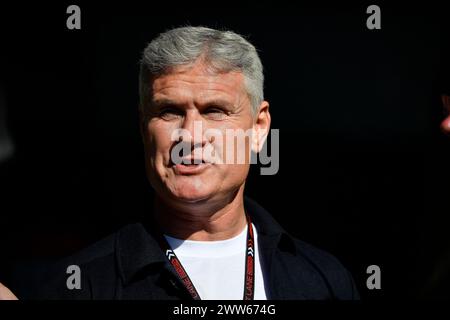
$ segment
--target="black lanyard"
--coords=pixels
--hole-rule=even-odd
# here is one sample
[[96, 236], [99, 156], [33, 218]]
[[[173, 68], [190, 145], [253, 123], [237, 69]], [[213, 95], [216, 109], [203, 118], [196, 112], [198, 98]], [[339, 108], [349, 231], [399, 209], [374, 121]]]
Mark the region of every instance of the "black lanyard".
[[[248, 227], [247, 234], [247, 241], [245, 263], [245, 281], [243, 300], [254, 300], [254, 267], [254, 235], [250, 217], [246, 215]], [[160, 236], [160, 244], [167, 258], [175, 270], [179, 279], [188, 291], [194, 300], [201, 300], [199, 294], [183, 266], [165, 238], [166, 237]]]

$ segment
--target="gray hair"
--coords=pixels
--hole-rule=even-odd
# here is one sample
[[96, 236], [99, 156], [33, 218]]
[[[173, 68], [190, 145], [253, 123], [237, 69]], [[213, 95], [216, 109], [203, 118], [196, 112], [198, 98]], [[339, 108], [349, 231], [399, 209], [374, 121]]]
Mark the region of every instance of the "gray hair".
[[241, 36], [231, 31], [221, 31], [209, 28], [187, 26], [170, 30], [161, 34], [147, 45], [143, 53], [140, 65], [139, 87], [140, 93], [140, 108], [146, 107], [149, 97], [151, 76], [158, 76], [166, 73], [170, 73], [170, 69], [178, 66], [194, 64], [200, 57], [217, 72], [239, 71], [243, 74], [245, 87], [251, 103], [254, 116], [263, 100], [263, 84], [264, 80], [262, 63], [254, 46]]

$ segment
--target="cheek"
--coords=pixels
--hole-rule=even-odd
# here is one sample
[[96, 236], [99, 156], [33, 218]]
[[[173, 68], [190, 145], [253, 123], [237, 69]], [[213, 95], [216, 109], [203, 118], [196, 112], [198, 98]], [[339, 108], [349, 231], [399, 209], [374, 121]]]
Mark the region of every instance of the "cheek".
[[251, 149], [251, 131], [253, 123], [251, 119], [236, 119], [236, 121], [231, 121], [217, 124], [208, 128], [215, 130], [208, 133], [208, 136], [214, 136], [214, 142], [211, 143], [210, 149], [203, 151], [208, 155], [212, 154], [214, 159], [222, 161], [221, 163], [226, 163], [231, 165], [238, 164], [247, 164], [251, 161], [249, 157]]
[[220, 180], [222, 185], [222, 188], [227, 189], [235, 189], [241, 186], [245, 181], [247, 177], [249, 169], [249, 164], [229, 164], [227, 165], [222, 165], [221, 172]]
[[158, 123], [154, 123], [150, 122], [147, 126], [145, 141], [146, 152], [149, 156], [158, 158], [167, 154], [170, 149], [172, 143], [171, 139], [172, 127]]

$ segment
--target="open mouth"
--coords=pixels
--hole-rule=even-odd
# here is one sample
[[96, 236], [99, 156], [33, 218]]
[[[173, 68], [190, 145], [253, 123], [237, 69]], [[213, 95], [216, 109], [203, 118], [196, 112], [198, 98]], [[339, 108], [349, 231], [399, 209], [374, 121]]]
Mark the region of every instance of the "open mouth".
[[203, 160], [205, 159], [193, 158], [187, 158], [177, 159], [177, 161], [175, 163], [171, 157], [169, 165], [172, 166], [178, 165], [191, 166], [195, 166], [208, 163], [210, 162]]
[[184, 175], [190, 175], [197, 174], [202, 172], [212, 164], [202, 159], [183, 159], [182, 162], [177, 164], [173, 163], [171, 165], [174, 170], [177, 174]]
[[181, 164], [187, 166], [194, 166], [202, 164], [203, 164], [207, 163], [202, 159], [196, 159], [192, 160], [188, 159], [190, 160], [183, 160]]

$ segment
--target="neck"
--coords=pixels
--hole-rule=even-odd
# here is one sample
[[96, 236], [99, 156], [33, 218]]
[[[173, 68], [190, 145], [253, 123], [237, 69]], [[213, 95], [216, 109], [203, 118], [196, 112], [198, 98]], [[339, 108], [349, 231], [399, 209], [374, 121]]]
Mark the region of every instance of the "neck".
[[200, 203], [191, 203], [174, 206], [167, 204], [171, 201], [165, 201], [157, 196], [155, 199], [155, 219], [162, 231], [166, 234], [175, 238], [187, 240], [206, 241], [211, 241], [226, 240], [238, 235], [245, 227], [246, 223], [246, 219], [243, 202], [243, 186], [231, 198], [218, 200], [207, 200]]

